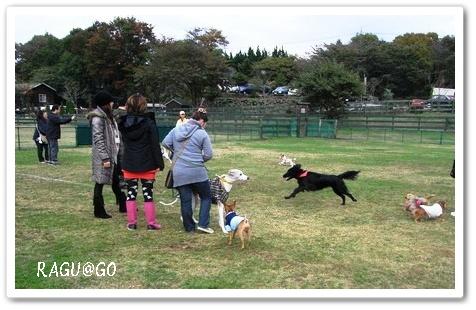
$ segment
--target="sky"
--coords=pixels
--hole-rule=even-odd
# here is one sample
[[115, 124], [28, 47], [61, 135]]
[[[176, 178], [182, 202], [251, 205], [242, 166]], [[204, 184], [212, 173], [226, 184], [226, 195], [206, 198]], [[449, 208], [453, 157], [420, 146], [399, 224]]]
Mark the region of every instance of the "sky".
[[334, 43], [339, 39], [345, 44], [358, 33], [374, 33], [382, 40], [392, 41], [396, 36], [411, 32], [418, 33], [436, 32], [440, 37], [456, 34], [456, 16], [445, 10], [431, 10], [427, 8], [410, 10], [388, 8], [376, 10], [358, 8], [354, 10], [308, 9], [296, 7], [292, 8], [239, 8], [223, 8], [213, 11], [196, 8], [189, 10], [182, 8], [169, 8], [165, 10], [161, 8], [133, 8], [110, 10], [103, 10], [95, 8], [89, 10], [79, 9], [26, 11], [15, 16], [15, 43], [26, 43], [35, 35], [51, 34], [58, 38], [63, 38], [74, 28], [86, 28], [92, 25], [94, 21], [109, 22], [118, 16], [125, 17], [134, 17], [139, 21], [145, 22], [153, 26], [154, 34], [159, 38], [164, 36], [176, 39], [186, 38], [186, 33], [196, 27], [205, 28], [215, 28], [221, 31], [230, 43], [224, 50], [236, 54], [239, 50], [246, 52], [249, 47], [264, 49], [271, 53], [275, 46], [284, 48], [289, 54], [305, 57], [316, 47], [321, 47], [325, 44]]

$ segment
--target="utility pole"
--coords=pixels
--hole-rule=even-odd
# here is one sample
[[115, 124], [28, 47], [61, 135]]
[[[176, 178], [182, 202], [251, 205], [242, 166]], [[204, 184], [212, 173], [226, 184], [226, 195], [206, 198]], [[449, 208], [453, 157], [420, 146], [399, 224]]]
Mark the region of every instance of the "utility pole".
[[364, 90], [363, 92], [365, 97], [367, 94], [367, 78], [365, 74], [364, 75]]

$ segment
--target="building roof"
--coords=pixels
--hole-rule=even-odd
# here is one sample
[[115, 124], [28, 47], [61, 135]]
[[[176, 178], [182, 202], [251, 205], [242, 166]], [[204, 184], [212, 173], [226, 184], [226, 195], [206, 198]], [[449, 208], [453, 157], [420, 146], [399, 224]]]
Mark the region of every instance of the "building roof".
[[175, 102], [180, 105], [183, 106], [191, 106], [191, 104], [185, 103], [184, 103], [182, 99], [174, 98], [171, 99], [165, 103], [165, 107], [166, 106], [170, 103]]
[[16, 89], [24, 92], [25, 93], [29, 91], [42, 85], [43, 85], [49, 88], [55, 92], [57, 92], [56, 89], [45, 83], [41, 82], [42, 83], [19, 83], [15, 85], [15, 87]]

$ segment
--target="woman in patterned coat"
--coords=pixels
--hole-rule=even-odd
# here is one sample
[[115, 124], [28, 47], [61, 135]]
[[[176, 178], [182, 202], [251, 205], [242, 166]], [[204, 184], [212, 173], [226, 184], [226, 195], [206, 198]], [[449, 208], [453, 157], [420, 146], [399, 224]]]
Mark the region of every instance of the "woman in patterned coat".
[[120, 134], [115, 120], [112, 113], [113, 99], [112, 95], [105, 91], [101, 91], [94, 96], [93, 104], [96, 108], [86, 116], [90, 121], [92, 132], [92, 179], [95, 183], [93, 200], [94, 212], [94, 216], [98, 218], [110, 218], [111, 216], [106, 213], [102, 191], [104, 184], [111, 184], [116, 199], [116, 203], [119, 207], [119, 212], [126, 212], [125, 200], [125, 194], [121, 192], [119, 184], [119, 173], [117, 165], [117, 157], [119, 149], [120, 139]]

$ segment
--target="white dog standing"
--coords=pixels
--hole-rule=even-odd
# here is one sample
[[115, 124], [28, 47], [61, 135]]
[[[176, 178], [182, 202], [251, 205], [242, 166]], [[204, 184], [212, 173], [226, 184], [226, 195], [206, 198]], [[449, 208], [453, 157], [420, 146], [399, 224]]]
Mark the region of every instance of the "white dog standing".
[[288, 157], [284, 154], [281, 154], [280, 159], [279, 165], [280, 163], [280, 165], [291, 166], [291, 167], [295, 165], [296, 158], [292, 158]]
[[[230, 169], [227, 174], [221, 175], [209, 180], [211, 189], [212, 199], [212, 203], [217, 204], [218, 218], [218, 222], [220, 227], [224, 233], [228, 233], [225, 228], [224, 222], [225, 212], [224, 208], [224, 204], [227, 200], [234, 183], [239, 183], [246, 182], [250, 178], [241, 171], [242, 170], [236, 169]], [[193, 200], [192, 198], [192, 207], [195, 213], [196, 209], [200, 204], [198, 193]], [[195, 223], [199, 222], [194, 218]]]

